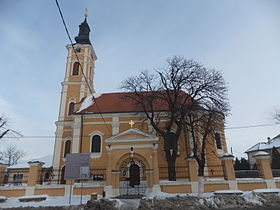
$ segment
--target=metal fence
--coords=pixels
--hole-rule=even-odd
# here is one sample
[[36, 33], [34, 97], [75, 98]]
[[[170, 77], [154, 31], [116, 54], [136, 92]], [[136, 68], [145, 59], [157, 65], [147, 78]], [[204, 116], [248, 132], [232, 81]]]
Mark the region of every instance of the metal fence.
[[37, 184], [43, 185], [56, 184], [66, 184], [66, 182], [64, 178], [64, 169], [54, 170], [55, 169], [51, 169], [45, 170], [47, 169], [43, 169], [39, 171], [37, 180]]
[[258, 178], [260, 177], [259, 174], [258, 170], [237, 170], [239, 171], [235, 171], [235, 174], [236, 178]]
[[[63, 167], [62, 169], [57, 170], [51, 169], [43, 169], [40, 171], [39, 172], [37, 180], [37, 184], [45, 185], [52, 184], [66, 184], [66, 180], [64, 179], [64, 175], [65, 171]], [[104, 168], [91, 168], [90, 171], [90, 180], [88, 180], [88, 182], [93, 181], [105, 181], [106, 179], [106, 169]]]
[[236, 178], [260, 178], [261, 176], [261, 175], [258, 170], [257, 171], [258, 165], [256, 164], [253, 164], [249, 165], [249, 167], [251, 169], [245, 170], [235, 170], [235, 174]]
[[[176, 179], [189, 179], [189, 175], [188, 166], [177, 166], [175, 167], [176, 175]], [[159, 167], [159, 178], [162, 180], [168, 180], [168, 175], [169, 167]]]
[[26, 185], [27, 183], [27, 173], [26, 171], [18, 172], [14, 171], [16, 172], [9, 173], [11, 172], [1, 172], [0, 175], [0, 186], [19, 186]]
[[272, 169], [273, 178], [274, 177], [280, 177], [280, 169]]
[[93, 168], [91, 169], [90, 170], [90, 174], [91, 180], [96, 181], [105, 181], [106, 179], [106, 169], [104, 168]]

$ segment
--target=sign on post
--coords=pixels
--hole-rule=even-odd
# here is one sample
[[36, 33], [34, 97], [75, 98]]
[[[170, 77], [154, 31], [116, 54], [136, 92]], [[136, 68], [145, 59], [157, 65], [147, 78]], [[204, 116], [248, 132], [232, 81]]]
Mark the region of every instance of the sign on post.
[[66, 159], [65, 170], [65, 174], [64, 179], [67, 180], [86, 180], [90, 179], [90, 154], [88, 153], [70, 153], [72, 154], [67, 154]]

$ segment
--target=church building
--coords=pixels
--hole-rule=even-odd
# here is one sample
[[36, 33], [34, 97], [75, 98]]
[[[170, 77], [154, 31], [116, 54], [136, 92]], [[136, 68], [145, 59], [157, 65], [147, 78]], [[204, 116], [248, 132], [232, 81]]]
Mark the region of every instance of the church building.
[[[75, 40], [75, 44], [70, 44], [66, 46], [68, 52], [66, 65], [65, 76], [62, 86], [59, 115], [56, 124], [55, 142], [52, 162], [49, 156], [31, 160], [26, 163], [10, 166], [0, 162], [0, 196], [11, 197], [31, 196], [41, 199], [48, 196], [94, 195], [110, 197], [144, 196], [152, 192], [155, 196], [158, 192], [173, 193], [194, 193], [209, 192], [224, 193], [232, 190], [251, 191], [257, 189], [265, 189], [280, 188], [280, 180], [270, 167], [269, 145], [277, 146], [277, 137], [272, 140], [264, 150], [251, 148], [252, 156], [256, 163], [258, 180], [255, 176], [240, 176], [235, 171], [233, 165], [233, 155], [228, 154], [224, 132], [224, 123], [218, 114], [218, 125], [214, 124], [211, 130], [215, 130], [206, 139], [202, 139], [199, 132], [193, 141], [194, 131], [191, 136], [187, 130], [180, 130], [178, 124], [173, 127], [167, 115], [171, 112], [160, 99], [154, 103], [149, 103], [154, 107], [153, 111], [156, 115], [148, 119], [145, 114], [150, 114], [151, 110], [145, 110], [128, 99], [136, 93], [126, 92], [96, 94], [94, 85], [95, 65], [97, 58], [93, 44], [90, 40], [90, 29], [86, 17], [79, 27], [79, 33]], [[195, 155], [196, 148], [195, 143], [199, 144], [204, 142], [208, 141], [205, 148], [205, 168], [198, 167]], [[78, 176], [68, 178], [69, 166], [76, 166]], [[87, 166], [79, 165], [81, 156], [87, 157]], [[166, 129], [168, 121], [170, 130], [156, 128], [154, 122]], [[154, 91], [162, 96], [168, 91]], [[169, 141], [176, 132], [176, 141]], [[184, 102], [187, 94], [182, 91]], [[85, 175], [86, 180], [81, 180], [81, 175]], [[152, 94], [147, 91], [139, 94]], [[69, 158], [74, 161], [69, 165]], [[170, 164], [170, 157], [175, 161]]]
[[[168, 168], [164, 150], [163, 140], [154, 130], [149, 121], [145, 120], [143, 113], [140, 108], [125, 99], [123, 92], [97, 94], [94, 90], [94, 82], [95, 68], [95, 64], [97, 57], [94, 49], [94, 45], [90, 40], [90, 29], [86, 17], [79, 27], [79, 33], [75, 40], [74, 47], [70, 44], [66, 46], [68, 53], [64, 80], [62, 86], [60, 106], [58, 119], [56, 123], [56, 132], [53, 162], [52, 168], [60, 178], [60, 184], [68, 183], [64, 179], [66, 155], [70, 153], [90, 153], [91, 162], [90, 167], [90, 178], [85, 184], [97, 186], [103, 189], [107, 196], [115, 196], [133, 193], [141, 195], [151, 192], [167, 191], [170, 192], [193, 192], [195, 191], [190, 184], [188, 189], [183, 189], [180, 184], [171, 189], [168, 182]], [[224, 177], [221, 161], [219, 156], [227, 151], [223, 128], [210, 140], [213, 144], [207, 150], [206, 160], [205, 177], [214, 178]], [[191, 152], [191, 143], [183, 137], [179, 139], [177, 155], [176, 166], [176, 175], [177, 181], [186, 181], [191, 180], [193, 170], [193, 165], [187, 160]]]

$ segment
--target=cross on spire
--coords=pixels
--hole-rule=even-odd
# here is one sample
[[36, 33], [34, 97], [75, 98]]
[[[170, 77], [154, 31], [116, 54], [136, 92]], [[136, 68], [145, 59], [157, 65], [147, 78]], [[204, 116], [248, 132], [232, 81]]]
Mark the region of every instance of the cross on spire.
[[88, 10], [89, 9], [85, 8], [85, 14], [84, 15], [86, 19], [88, 16]]

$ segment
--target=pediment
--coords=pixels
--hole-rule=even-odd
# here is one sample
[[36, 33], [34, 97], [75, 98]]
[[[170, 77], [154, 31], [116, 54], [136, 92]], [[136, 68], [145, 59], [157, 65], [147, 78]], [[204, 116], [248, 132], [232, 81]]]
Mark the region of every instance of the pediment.
[[106, 138], [106, 142], [121, 142], [138, 141], [157, 141], [158, 139], [159, 138], [155, 136], [141, 131], [140, 130], [135, 128], [131, 128], [113, 136], [107, 139]]

